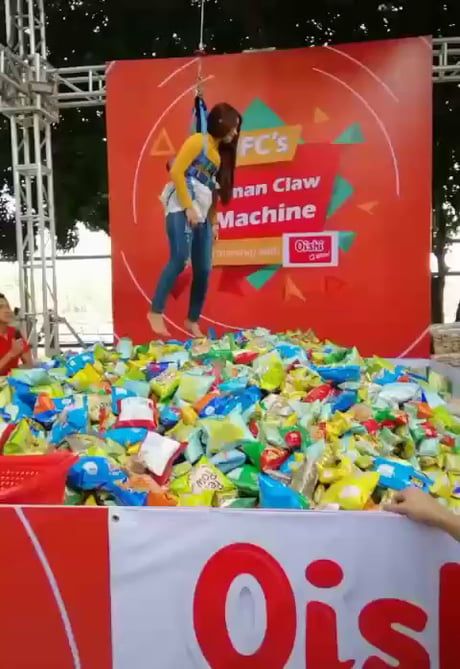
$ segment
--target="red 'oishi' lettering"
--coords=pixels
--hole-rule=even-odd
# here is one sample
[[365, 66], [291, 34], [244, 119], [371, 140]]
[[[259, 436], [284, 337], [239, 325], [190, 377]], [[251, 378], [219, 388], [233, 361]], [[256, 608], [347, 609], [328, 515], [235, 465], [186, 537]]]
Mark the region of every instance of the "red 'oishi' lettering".
[[324, 603], [315, 601], [309, 603], [306, 608], [306, 668], [311, 669], [351, 669], [355, 666], [355, 660], [351, 659], [342, 662], [338, 657], [337, 620], [335, 609]]
[[[430, 658], [424, 647], [415, 640], [392, 628], [396, 624], [400, 625], [416, 632], [422, 632], [425, 628], [428, 618], [426, 612], [418, 606], [402, 600], [388, 598], [373, 601], [362, 610], [359, 617], [359, 626], [362, 636], [372, 645], [397, 660], [399, 669], [430, 669]], [[364, 664], [362, 669], [391, 669], [395, 666], [389, 664], [377, 656], [370, 656]]]
[[305, 571], [305, 576], [308, 582], [318, 588], [333, 588], [338, 586], [343, 580], [343, 571], [340, 565], [331, 560], [323, 559], [321, 560], [316, 560], [308, 565]]
[[458, 669], [460, 663], [458, 645], [458, 610], [460, 598], [460, 564], [456, 563], [448, 563], [443, 566], [440, 571], [439, 621], [439, 665], [440, 669]]
[[[195, 592], [193, 610], [195, 633], [203, 655], [213, 669], [283, 669], [289, 658], [296, 638], [296, 603], [289, 581], [281, 566], [270, 554], [258, 546], [240, 543], [225, 547], [212, 556], [205, 566], [199, 578]], [[251, 574], [259, 583], [265, 594], [267, 613], [267, 624], [265, 636], [261, 645], [255, 653], [249, 656], [238, 653], [233, 646], [227, 630], [225, 612], [227, 594], [232, 583], [239, 574]]]

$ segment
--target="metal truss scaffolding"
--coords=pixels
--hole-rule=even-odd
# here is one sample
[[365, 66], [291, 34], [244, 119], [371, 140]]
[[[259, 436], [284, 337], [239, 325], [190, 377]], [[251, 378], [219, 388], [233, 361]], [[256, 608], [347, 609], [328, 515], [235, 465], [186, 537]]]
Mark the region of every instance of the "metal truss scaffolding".
[[[106, 97], [106, 65], [78, 67], [53, 68], [48, 61], [44, 0], [4, 0], [6, 27], [6, 45], [0, 44], [0, 112], [10, 120], [12, 167], [14, 190], [21, 315], [27, 335], [35, 351], [42, 333], [46, 355], [59, 352], [59, 326], [63, 323], [70, 327], [59, 315], [57, 300], [56, 246], [52, 152], [52, 126], [59, 122], [61, 109], [104, 106]], [[437, 83], [460, 82], [460, 38], [433, 40], [433, 80]]]
[[435, 39], [433, 42], [433, 79], [435, 83], [460, 83], [460, 36], [453, 38], [447, 38]]
[[55, 69], [47, 61], [48, 54], [46, 40], [44, 0], [5, 0], [6, 45], [0, 45], [0, 112], [9, 119], [11, 139], [12, 167], [14, 190], [21, 318], [28, 338], [35, 351], [42, 335], [46, 355], [59, 352], [59, 325], [67, 322], [59, 317], [57, 300], [56, 239], [52, 153], [52, 127], [60, 119], [60, 109], [105, 105], [105, 66], [79, 67]]

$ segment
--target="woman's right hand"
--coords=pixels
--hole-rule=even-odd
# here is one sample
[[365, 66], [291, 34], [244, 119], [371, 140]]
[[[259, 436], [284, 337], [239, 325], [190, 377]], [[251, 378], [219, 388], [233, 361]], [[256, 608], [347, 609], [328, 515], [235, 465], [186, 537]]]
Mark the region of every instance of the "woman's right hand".
[[24, 351], [24, 341], [21, 339], [15, 339], [12, 343], [11, 347], [8, 353], [8, 354], [11, 360], [21, 355]]
[[188, 208], [185, 210], [185, 214], [188, 222], [191, 226], [196, 226], [199, 222], [199, 218], [197, 213], [195, 209], [192, 207], [193, 208]]

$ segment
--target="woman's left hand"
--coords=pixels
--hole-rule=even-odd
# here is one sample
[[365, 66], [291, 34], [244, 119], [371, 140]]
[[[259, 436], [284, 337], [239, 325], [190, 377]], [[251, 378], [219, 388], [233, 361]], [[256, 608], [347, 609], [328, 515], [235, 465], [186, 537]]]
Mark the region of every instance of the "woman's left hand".
[[219, 229], [218, 225], [213, 225], [213, 238], [214, 242], [218, 241], [219, 237]]

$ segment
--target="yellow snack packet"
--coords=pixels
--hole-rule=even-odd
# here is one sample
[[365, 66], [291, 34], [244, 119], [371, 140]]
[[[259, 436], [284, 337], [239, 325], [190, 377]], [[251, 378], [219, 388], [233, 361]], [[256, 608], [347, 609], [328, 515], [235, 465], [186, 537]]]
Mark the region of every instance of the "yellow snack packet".
[[186, 406], [181, 409], [181, 415], [184, 425], [195, 425], [198, 419], [198, 415], [191, 406]]
[[94, 350], [94, 356], [95, 360], [103, 363], [116, 362], [119, 358], [119, 354], [113, 351], [110, 351], [100, 344], [96, 344]]
[[97, 386], [102, 380], [101, 376], [91, 364], [86, 364], [84, 368], [76, 373], [73, 377], [70, 378], [69, 381], [72, 385], [78, 389], [83, 391], [88, 390], [92, 387]]
[[185, 494], [199, 494], [206, 490], [214, 492], [234, 490], [237, 487], [216, 467], [204, 456], [198, 462], [188, 473], [173, 480], [170, 485], [170, 491], [179, 496]]
[[32, 391], [35, 394], [47, 394], [50, 398], [54, 399], [61, 398], [65, 397], [65, 394], [60, 383], [57, 382], [39, 386], [38, 385], [33, 388]]
[[449, 473], [448, 476], [452, 491], [451, 494], [452, 497], [460, 499], [460, 475], [456, 473]]
[[324, 485], [323, 484], [319, 484], [316, 488], [313, 495], [313, 501], [316, 506], [317, 506], [321, 505], [323, 496], [324, 496], [326, 489]]
[[195, 430], [194, 426], [189, 424], [185, 424], [183, 420], [180, 420], [173, 428], [166, 433], [168, 437], [172, 438], [180, 443], [188, 442], [190, 434]]
[[343, 478], [351, 475], [354, 471], [353, 464], [350, 458], [346, 456], [342, 456], [338, 458], [336, 465], [330, 466], [319, 463], [317, 465], [318, 478], [321, 483], [330, 484]]
[[3, 408], [9, 404], [11, 403], [12, 397], [12, 390], [10, 386], [6, 385], [0, 389], [0, 407]]
[[429, 469], [438, 467], [439, 468], [443, 468], [444, 457], [440, 463], [439, 458], [426, 456], [427, 457], [420, 457], [419, 462], [421, 467], [424, 471]]
[[185, 373], [181, 376], [178, 388], [178, 396], [181, 400], [192, 403], [192, 404], [208, 393], [215, 380], [215, 377], [210, 375], [205, 375], [190, 373]]
[[340, 412], [336, 412], [332, 418], [326, 423], [326, 436], [330, 439], [338, 438], [344, 434], [349, 431], [352, 426], [352, 418], [348, 415]]
[[376, 472], [366, 472], [359, 475], [354, 475], [344, 478], [330, 486], [321, 497], [321, 504], [339, 504], [341, 509], [352, 511], [363, 510], [368, 502], [379, 481], [379, 474]]
[[287, 417], [282, 420], [282, 426], [285, 428], [293, 427], [293, 426], [297, 425], [298, 421], [298, 415], [294, 413]]
[[445, 455], [444, 466], [447, 472], [452, 472], [460, 474], [460, 454], [455, 454], [451, 453]]
[[217, 453], [224, 449], [228, 449], [236, 445], [243, 440], [253, 440], [253, 436], [247, 427], [242, 417], [237, 414], [231, 414], [224, 417], [219, 416], [207, 418], [200, 421], [200, 425], [202, 428], [208, 455]]
[[179, 501], [178, 506], [189, 507], [198, 507], [202, 506], [207, 507], [211, 507], [216, 493], [211, 490], [206, 490], [198, 494], [188, 493], [179, 495]]
[[286, 383], [288, 383], [297, 391], [307, 391], [321, 384], [321, 378], [318, 374], [310, 372], [306, 367], [300, 367], [289, 372], [286, 378]]
[[424, 471], [425, 474], [431, 478], [434, 482], [430, 489], [431, 494], [438, 497], [449, 499], [452, 494], [454, 486], [448, 474], [442, 470], [436, 467], [432, 467]]
[[254, 370], [258, 377], [259, 381], [258, 385], [262, 389], [268, 392], [273, 392], [280, 388], [285, 378], [285, 372], [281, 358], [277, 352], [271, 352], [261, 356], [254, 361], [253, 366]]
[[363, 454], [363, 455], [359, 454], [355, 461], [356, 466], [363, 470], [365, 470], [369, 469], [372, 465], [375, 459], [371, 456]]
[[153, 379], [150, 383], [151, 390], [161, 401], [171, 397], [176, 391], [179, 385], [181, 374], [176, 370], [169, 370], [169, 369], [164, 372]]
[[445, 406], [441, 405], [433, 409], [433, 421], [440, 424], [449, 431], [455, 434], [460, 434], [460, 421], [450, 414], [450, 413]]

